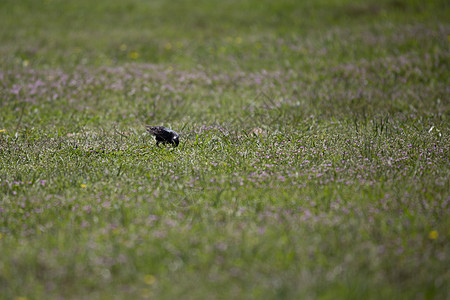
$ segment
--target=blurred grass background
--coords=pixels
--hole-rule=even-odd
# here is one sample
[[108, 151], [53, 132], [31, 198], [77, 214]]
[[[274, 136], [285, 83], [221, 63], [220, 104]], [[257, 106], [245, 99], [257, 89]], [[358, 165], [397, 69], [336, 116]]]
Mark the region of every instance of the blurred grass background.
[[[93, 3], [89, 1], [12, 1], [6, 0], [1, 2], [1, 41], [2, 65], [26, 58], [38, 66], [55, 65], [61, 67], [81, 64], [98, 65], [122, 63], [134, 59], [141, 62], [156, 63], [176, 63], [190, 68], [199, 64], [226, 68], [243, 66], [247, 68], [286, 67], [287, 61], [295, 66], [302, 65], [315, 53], [304, 53], [290, 49], [280, 49], [276, 39], [295, 43], [306, 48], [312, 43], [321, 43], [323, 47], [330, 49], [324, 63], [393, 54], [397, 55], [430, 45], [436, 37], [431, 36], [415, 45], [412, 39], [402, 48], [381, 47], [386, 53], [382, 53], [377, 45], [369, 45], [357, 39], [369, 35], [377, 36], [381, 35], [394, 36], [403, 32], [405, 26], [425, 24], [429, 27], [444, 30], [449, 10], [447, 1], [382, 0], [378, 1], [296, 1], [290, 0], [276, 1], [191, 1], [187, 0], [167, 1], [101, 1]], [[356, 38], [353, 44], [347, 45], [345, 40]], [[447, 46], [448, 41], [444, 40], [436, 43]], [[129, 56], [130, 52], [136, 52], [137, 56]], [[314, 47], [315, 52], [322, 50]]]
[[[443, 299], [449, 296], [449, 145], [449, 1], [383, 0], [340, 1], [334, 0], [301, 1], [135, 0], [127, 1], [1, 0], [0, 11], [0, 299], [115, 299], [132, 298], [182, 299]], [[168, 125], [182, 133], [180, 148], [155, 148], [153, 139], [144, 132], [143, 124]]]

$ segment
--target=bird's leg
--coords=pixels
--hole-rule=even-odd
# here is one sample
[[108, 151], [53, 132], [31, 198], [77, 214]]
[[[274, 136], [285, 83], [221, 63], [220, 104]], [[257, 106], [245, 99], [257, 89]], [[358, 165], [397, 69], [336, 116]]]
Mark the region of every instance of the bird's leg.
[[160, 148], [159, 145], [160, 142], [158, 141], [157, 140], [156, 145], [159, 149]]

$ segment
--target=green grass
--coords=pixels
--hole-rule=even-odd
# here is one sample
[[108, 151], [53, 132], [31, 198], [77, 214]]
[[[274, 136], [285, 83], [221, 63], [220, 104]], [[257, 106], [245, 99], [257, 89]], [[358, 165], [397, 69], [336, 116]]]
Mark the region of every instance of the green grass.
[[[0, 2], [0, 276], [0, 299], [231, 299], [444, 299], [449, 297], [450, 276], [449, 109], [449, 6], [446, 1], [387, 0], [375, 1], [253, 1], [161, 1], [5, 1]], [[179, 148], [156, 148], [154, 138], [145, 133], [144, 124], [168, 126], [182, 134]]]

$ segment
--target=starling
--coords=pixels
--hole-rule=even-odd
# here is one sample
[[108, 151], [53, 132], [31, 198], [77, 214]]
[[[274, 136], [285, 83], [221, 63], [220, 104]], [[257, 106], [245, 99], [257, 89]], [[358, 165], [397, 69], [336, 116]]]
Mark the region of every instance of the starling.
[[176, 132], [172, 130], [162, 126], [152, 126], [146, 125], [147, 131], [153, 134], [156, 138], [157, 143], [156, 144], [159, 148], [159, 143], [163, 143], [164, 144], [169, 143], [173, 145], [175, 147], [177, 147], [179, 143], [179, 134]]

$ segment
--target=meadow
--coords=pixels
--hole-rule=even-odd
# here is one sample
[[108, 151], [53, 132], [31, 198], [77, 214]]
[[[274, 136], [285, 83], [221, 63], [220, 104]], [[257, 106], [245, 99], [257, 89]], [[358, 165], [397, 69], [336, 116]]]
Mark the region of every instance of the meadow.
[[[326, 0], [308, 1], [286, 0], [181, 0], [125, 1], [1, 0], [0, 13], [0, 299], [434, 299], [450, 298], [449, 89], [450, 6], [447, 1], [387, 0]], [[167, 126], [181, 133], [180, 147], [156, 147], [154, 138], [145, 132], [145, 124]]]

